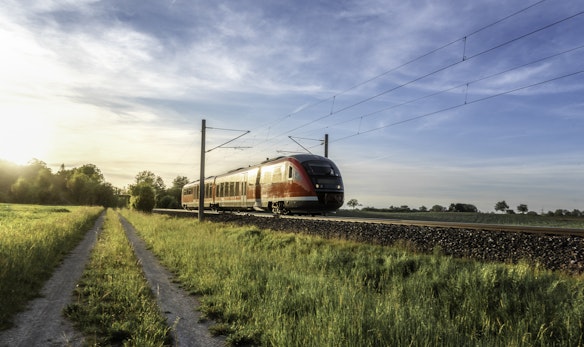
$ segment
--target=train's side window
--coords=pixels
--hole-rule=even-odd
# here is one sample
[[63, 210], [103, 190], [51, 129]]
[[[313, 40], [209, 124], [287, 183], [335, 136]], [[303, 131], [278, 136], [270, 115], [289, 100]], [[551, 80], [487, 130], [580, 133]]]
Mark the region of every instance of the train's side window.
[[293, 177], [293, 173], [294, 171], [292, 166], [291, 165], [288, 169], [288, 179], [292, 179]]

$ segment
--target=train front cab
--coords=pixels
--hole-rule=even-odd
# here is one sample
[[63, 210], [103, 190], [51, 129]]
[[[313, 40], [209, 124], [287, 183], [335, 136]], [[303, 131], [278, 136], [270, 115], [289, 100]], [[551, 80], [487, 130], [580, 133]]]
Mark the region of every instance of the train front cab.
[[275, 213], [304, 213], [308, 214], [323, 213], [334, 211], [342, 206], [344, 197], [342, 180], [338, 169], [333, 162], [326, 158], [313, 155], [294, 155], [274, 162], [261, 167], [261, 197], [262, 205]]
[[322, 157], [318, 157], [314, 159], [308, 158], [302, 161], [301, 164], [309, 178], [317, 198], [316, 206], [312, 206], [312, 210], [319, 210], [323, 212], [328, 212], [337, 210], [344, 204], [344, 188], [342, 178], [338, 167], [329, 159]]

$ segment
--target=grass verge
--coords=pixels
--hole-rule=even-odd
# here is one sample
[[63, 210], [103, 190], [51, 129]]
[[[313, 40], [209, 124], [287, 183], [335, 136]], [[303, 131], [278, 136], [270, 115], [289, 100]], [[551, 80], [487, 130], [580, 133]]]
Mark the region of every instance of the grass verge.
[[76, 291], [77, 302], [69, 305], [64, 312], [85, 334], [89, 344], [94, 345], [156, 346], [162, 346], [170, 343], [169, 330], [165, 323], [165, 319], [158, 308], [154, 297], [144, 277], [141, 266], [138, 262], [126, 237], [116, 212], [108, 209], [103, 229]]
[[268, 346], [360, 346], [425, 345], [521, 346], [582, 345], [584, 335], [584, 282], [579, 279], [535, 268], [528, 264], [508, 265], [467, 261], [439, 255], [416, 255], [400, 249], [272, 232], [249, 227], [239, 227], [123, 211], [162, 262], [177, 274], [180, 282], [193, 293], [202, 295], [202, 313], [218, 321], [214, 332], [228, 335], [228, 342], [235, 345], [247, 343]]
[[0, 204], [0, 329], [5, 329], [11, 326], [14, 315], [23, 308], [28, 301], [38, 296], [43, 284], [51, 275], [54, 269], [63, 258], [67, 254], [81, 241], [83, 237], [92, 226], [102, 210], [100, 207], [48, 206], [7, 204]]

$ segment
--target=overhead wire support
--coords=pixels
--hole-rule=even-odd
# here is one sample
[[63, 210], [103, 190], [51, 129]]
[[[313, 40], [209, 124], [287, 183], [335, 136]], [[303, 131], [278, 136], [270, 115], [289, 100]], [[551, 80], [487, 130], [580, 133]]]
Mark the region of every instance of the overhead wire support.
[[[316, 141], [320, 142], [320, 145], [324, 145], [325, 147], [324, 152], [324, 156], [328, 158], [328, 151], [329, 135], [327, 134], [326, 133], [324, 139], [320, 139], [304, 138], [300, 137], [288, 136], [289, 138], [301, 147], [307, 152], [311, 154], [313, 154], [309, 149], [305, 147], [297, 141], [296, 142], [295, 138], [298, 139], [312, 141]], [[280, 152], [286, 152], [284, 151], [277, 151]], [[317, 147], [315, 146], [314, 146], [310, 148]]]
[[289, 138], [301, 147], [307, 152], [311, 154], [313, 154], [310, 150], [305, 147], [299, 142], [295, 140], [293, 136], [288, 136]]
[[224, 147], [224, 145], [228, 144], [242, 137], [251, 132], [252, 131], [246, 130], [224, 129], [207, 127], [207, 129], [211, 129], [229, 131], [239, 131], [244, 133], [232, 139], [221, 144], [206, 151], [205, 153], [211, 152], [213, 150], [219, 148], [250, 148], [248, 147]]

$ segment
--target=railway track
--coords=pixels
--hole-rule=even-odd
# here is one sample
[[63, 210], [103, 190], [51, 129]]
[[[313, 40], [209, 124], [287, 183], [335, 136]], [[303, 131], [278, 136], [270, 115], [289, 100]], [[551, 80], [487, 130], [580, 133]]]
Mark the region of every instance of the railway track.
[[[400, 219], [366, 218], [344, 217], [335, 216], [331, 215], [327, 216], [293, 216], [283, 215], [276, 218], [298, 220], [315, 220], [339, 222], [356, 223], [388, 224], [406, 226], [415, 226], [441, 228], [470, 229], [490, 231], [507, 232], [514, 232], [545, 235], [569, 236], [584, 237], [584, 229], [534, 226], [524, 225], [489, 224], [481, 223], [469, 223], [455, 222], [433, 221], [410, 220]], [[179, 216], [197, 216], [198, 212], [179, 209], [154, 209], [153, 213], [167, 214]], [[226, 212], [238, 216], [251, 216], [263, 218], [275, 218], [271, 213], [246, 212]], [[214, 216], [222, 213], [221, 212], [205, 211], [206, 215]]]

